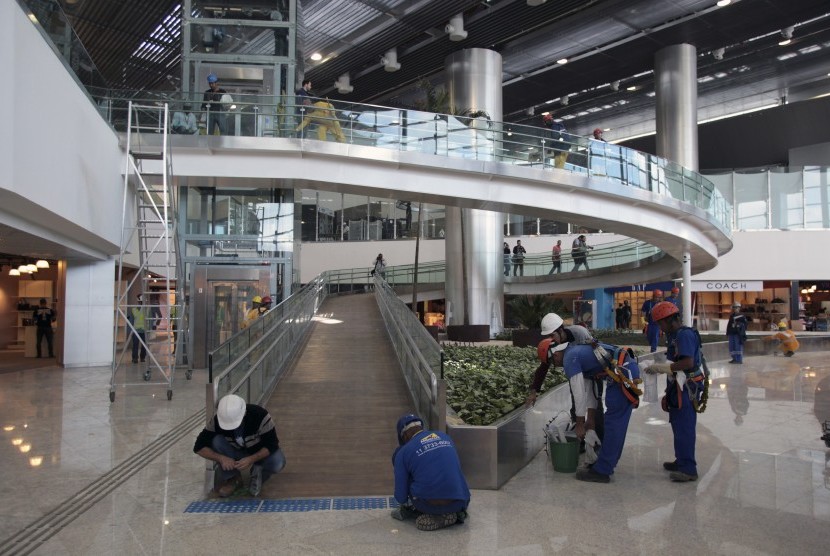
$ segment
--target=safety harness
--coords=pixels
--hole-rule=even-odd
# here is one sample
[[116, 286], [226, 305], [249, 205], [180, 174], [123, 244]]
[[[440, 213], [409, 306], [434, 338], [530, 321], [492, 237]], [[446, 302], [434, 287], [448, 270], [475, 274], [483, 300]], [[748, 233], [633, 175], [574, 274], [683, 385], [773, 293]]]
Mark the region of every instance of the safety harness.
[[635, 408], [639, 406], [639, 398], [643, 393], [639, 386], [643, 381], [639, 378], [632, 378], [631, 372], [626, 365], [626, 358], [629, 357], [636, 360], [633, 350], [629, 347], [617, 347], [611, 355], [602, 345], [595, 341], [592, 345], [595, 356], [599, 362], [603, 364], [606, 368], [604, 374], [610, 379], [619, 384], [624, 395]]
[[[689, 393], [689, 397], [695, 412], [699, 413], [703, 413], [707, 406], [710, 381], [709, 379], [710, 373], [702, 349], [702, 341], [699, 333], [696, 329], [686, 326], [682, 326], [678, 331], [685, 329], [692, 330], [696, 336], [700, 353], [701, 365], [690, 370], [689, 372], [683, 371], [686, 375], [686, 383]], [[676, 380], [667, 387], [666, 394], [663, 401], [664, 405], [663, 409], [668, 412], [667, 399], [673, 388], [676, 398], [676, 409], [682, 408], [682, 388], [679, 388]]]

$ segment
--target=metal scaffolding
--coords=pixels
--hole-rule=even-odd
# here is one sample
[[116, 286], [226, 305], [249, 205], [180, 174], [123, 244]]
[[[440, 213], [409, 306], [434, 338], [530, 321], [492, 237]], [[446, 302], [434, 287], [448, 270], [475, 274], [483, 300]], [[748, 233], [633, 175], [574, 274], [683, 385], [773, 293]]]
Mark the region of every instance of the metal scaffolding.
[[[168, 105], [144, 105], [129, 102], [126, 141], [126, 157], [122, 209], [122, 230], [118, 269], [115, 326], [110, 401], [115, 401], [116, 386], [167, 385], [167, 400], [172, 399], [174, 373], [177, 363], [185, 363], [187, 330], [183, 270], [177, 248], [178, 237], [176, 219], [178, 193], [172, 182], [172, 161], [169, 137], [169, 118]], [[138, 269], [129, 258], [137, 249], [138, 255]], [[145, 135], [154, 140], [143, 141]]]

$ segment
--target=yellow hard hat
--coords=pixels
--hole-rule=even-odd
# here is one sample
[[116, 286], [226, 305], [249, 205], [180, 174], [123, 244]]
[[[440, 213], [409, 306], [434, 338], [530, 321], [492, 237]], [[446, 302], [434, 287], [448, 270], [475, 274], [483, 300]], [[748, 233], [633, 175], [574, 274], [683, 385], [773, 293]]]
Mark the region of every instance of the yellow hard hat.
[[778, 324], [779, 331], [780, 330], [786, 330], [788, 326], [786, 320], [781, 320]]
[[262, 301], [262, 300], [261, 296], [257, 295], [252, 298], [252, 302], [255, 303], [261, 303]]

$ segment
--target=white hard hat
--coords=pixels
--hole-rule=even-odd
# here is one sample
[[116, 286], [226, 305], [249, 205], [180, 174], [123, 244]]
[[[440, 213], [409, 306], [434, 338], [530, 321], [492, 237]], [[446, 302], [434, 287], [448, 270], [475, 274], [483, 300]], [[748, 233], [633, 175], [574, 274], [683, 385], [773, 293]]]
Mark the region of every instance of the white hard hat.
[[246, 404], [243, 398], [232, 394], [223, 397], [219, 402], [216, 414], [219, 426], [224, 430], [234, 430], [240, 426], [246, 411]]
[[737, 302], [733, 302], [732, 307], [735, 308], [740, 308], [741, 306], [741, 304], [740, 303], [736, 301]]
[[563, 325], [563, 319], [558, 315], [554, 313], [547, 313], [541, 321], [541, 335], [547, 335], [552, 333]]

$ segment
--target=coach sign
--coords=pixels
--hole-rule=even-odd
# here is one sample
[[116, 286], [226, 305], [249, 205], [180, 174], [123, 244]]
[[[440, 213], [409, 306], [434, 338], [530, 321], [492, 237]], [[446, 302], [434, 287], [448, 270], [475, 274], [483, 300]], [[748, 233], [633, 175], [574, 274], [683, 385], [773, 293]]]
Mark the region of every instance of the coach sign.
[[700, 292], [719, 292], [742, 291], [752, 291], [759, 292], [764, 290], [763, 281], [735, 280], [720, 280], [716, 281], [691, 281], [691, 291]]

